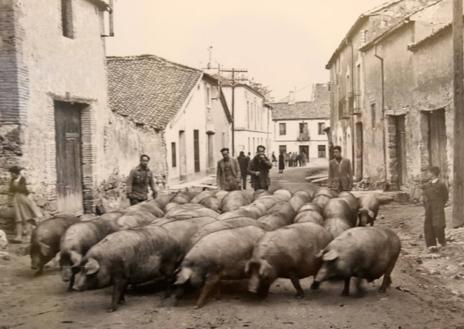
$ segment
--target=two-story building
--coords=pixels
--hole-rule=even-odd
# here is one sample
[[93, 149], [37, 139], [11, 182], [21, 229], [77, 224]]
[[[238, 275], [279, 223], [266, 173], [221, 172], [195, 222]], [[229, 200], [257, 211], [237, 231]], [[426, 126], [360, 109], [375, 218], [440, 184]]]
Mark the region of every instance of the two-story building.
[[[362, 14], [355, 22], [334, 52], [326, 66], [330, 73], [331, 138], [335, 145], [340, 145], [344, 156], [353, 160], [355, 178], [359, 180], [366, 176], [378, 181], [384, 181], [387, 185], [392, 176], [387, 169], [388, 162], [386, 155], [389, 151], [387, 144], [388, 137], [384, 128], [384, 120], [382, 114], [384, 110], [384, 97], [371, 98], [371, 95], [366, 95], [366, 88], [382, 90], [382, 67], [387, 61], [383, 56], [381, 47], [371, 47], [371, 53], [368, 54], [369, 60], [376, 68], [375, 72], [365, 68], [365, 54], [361, 49], [395, 27], [401, 25], [406, 18], [423, 9], [436, 3], [436, 0], [395, 0]], [[367, 125], [375, 130], [376, 134], [369, 136], [363, 136]], [[367, 113], [375, 113], [374, 119], [369, 121], [364, 118]], [[371, 149], [375, 149], [375, 154], [367, 151], [367, 143]], [[375, 168], [368, 168], [376, 163]]]
[[224, 95], [219, 87], [217, 79], [197, 69], [175, 63], [154, 55], [140, 55], [142, 56], [108, 57], [109, 89], [110, 105], [115, 117], [115, 121], [119, 126], [113, 139], [117, 142], [109, 143], [115, 150], [108, 151], [109, 165], [120, 170], [122, 175], [127, 174], [133, 166], [137, 165], [139, 155], [145, 153], [151, 157], [150, 166], [156, 175], [166, 175], [168, 185], [203, 177], [215, 171], [217, 161], [221, 156], [220, 151], [221, 147], [230, 147], [231, 137], [231, 118]]
[[236, 156], [243, 150], [246, 155], [249, 151], [254, 156], [258, 145], [262, 145], [266, 147], [266, 152], [270, 153], [272, 139], [271, 138], [271, 108], [265, 104], [265, 98], [259, 91], [247, 84], [237, 84], [233, 88], [228, 80], [223, 80], [222, 87], [229, 109], [232, 109], [232, 101], [234, 104], [234, 146]]
[[112, 10], [105, 0], [68, 0], [28, 1], [11, 0], [0, 2], [0, 206], [6, 205], [9, 175], [8, 168], [13, 165], [26, 167], [29, 187], [37, 204], [47, 210], [78, 213], [93, 211], [95, 203], [95, 189], [105, 175], [104, 128], [108, 120], [107, 101], [107, 80], [105, 67], [104, 26], [105, 12]]
[[282, 152], [287, 153], [295, 153], [306, 156], [307, 160], [319, 158], [325, 159], [329, 157], [328, 150], [328, 139], [325, 130], [329, 126], [330, 109], [328, 84], [316, 84], [313, 89], [313, 97], [312, 101], [271, 103], [272, 110], [273, 132], [273, 145], [272, 150], [277, 155]]

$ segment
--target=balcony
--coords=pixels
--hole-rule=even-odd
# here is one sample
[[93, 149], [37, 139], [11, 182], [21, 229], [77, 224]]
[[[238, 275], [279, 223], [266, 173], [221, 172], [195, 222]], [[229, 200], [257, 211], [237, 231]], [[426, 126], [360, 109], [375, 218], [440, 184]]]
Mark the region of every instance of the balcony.
[[361, 101], [361, 95], [359, 94], [354, 94], [353, 98], [353, 108], [352, 113], [355, 114], [361, 114], [361, 110], [362, 106]]
[[300, 133], [297, 138], [297, 141], [310, 141], [310, 138], [308, 133]]

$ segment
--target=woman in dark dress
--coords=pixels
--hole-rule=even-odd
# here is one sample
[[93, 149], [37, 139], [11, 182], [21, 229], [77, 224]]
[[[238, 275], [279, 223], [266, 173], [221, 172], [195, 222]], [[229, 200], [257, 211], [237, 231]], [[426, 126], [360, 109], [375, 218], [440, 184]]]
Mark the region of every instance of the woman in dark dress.
[[279, 157], [278, 165], [279, 173], [282, 174], [284, 169], [285, 169], [285, 157], [284, 152], [280, 152]]

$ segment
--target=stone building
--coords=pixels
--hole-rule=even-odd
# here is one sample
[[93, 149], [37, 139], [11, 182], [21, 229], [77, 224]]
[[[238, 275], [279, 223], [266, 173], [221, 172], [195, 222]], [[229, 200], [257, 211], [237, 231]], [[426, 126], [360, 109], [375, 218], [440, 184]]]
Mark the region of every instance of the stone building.
[[[379, 114], [374, 120], [368, 121], [365, 117], [368, 112], [382, 113], [381, 97], [372, 101], [364, 92], [365, 88], [381, 88], [380, 75], [378, 70], [381, 60], [380, 48], [374, 48], [374, 58], [369, 53], [369, 61], [376, 65], [375, 74], [364, 66], [364, 52], [360, 49], [364, 46], [398, 25], [402, 25], [406, 18], [419, 11], [440, 1], [434, 0], [395, 0], [362, 14], [355, 22], [332, 55], [326, 67], [330, 72], [330, 78], [331, 138], [334, 144], [342, 146], [342, 154], [353, 161], [355, 178], [359, 180], [366, 176], [377, 181], [388, 181], [392, 175], [387, 173], [386, 168], [387, 161], [383, 154], [387, 153], [384, 143], [388, 137], [383, 134], [383, 120]], [[368, 124], [377, 132], [371, 138], [363, 135]], [[373, 85], [366, 85], [370, 74], [375, 81]]]
[[1, 0], [0, 5], [0, 207], [7, 203], [8, 168], [12, 165], [21, 165], [27, 169], [29, 188], [40, 206], [51, 211], [80, 213], [94, 211], [96, 187], [105, 175], [104, 146], [104, 128], [109, 116], [107, 109], [107, 82], [105, 66], [104, 27], [104, 13], [110, 9], [105, 0], [20, 1], [16, 0]]
[[109, 130], [115, 133], [116, 140], [108, 139], [108, 166], [119, 172], [120, 176], [127, 175], [131, 168], [137, 165], [140, 154], [145, 153], [151, 157], [150, 166], [156, 175], [166, 175], [168, 185], [203, 177], [215, 171], [216, 163], [220, 156], [220, 148], [230, 146], [231, 117], [225, 99], [216, 79], [197, 69], [172, 62], [154, 55], [142, 55], [123, 57], [108, 57], [109, 93], [111, 110], [114, 114], [114, 123], [118, 128]]
[[272, 110], [273, 132], [273, 143], [272, 150], [277, 155], [281, 153], [295, 152], [299, 154], [306, 153], [307, 159], [328, 158], [329, 154], [328, 143], [328, 139], [325, 130], [329, 125], [330, 109], [328, 84], [316, 84], [313, 89], [313, 97], [312, 101], [271, 103]]

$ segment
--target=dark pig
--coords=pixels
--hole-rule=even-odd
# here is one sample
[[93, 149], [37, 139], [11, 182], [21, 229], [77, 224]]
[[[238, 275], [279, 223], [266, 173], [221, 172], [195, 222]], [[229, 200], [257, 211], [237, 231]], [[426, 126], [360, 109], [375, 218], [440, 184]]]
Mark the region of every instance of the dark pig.
[[151, 200], [149, 201], [145, 201], [129, 207], [124, 210], [128, 212], [137, 211], [145, 211], [150, 213], [154, 216], [160, 218], [164, 216], [164, 213], [159, 207], [155, 200]]
[[197, 301], [196, 305], [197, 309], [203, 306], [209, 293], [217, 286], [221, 279], [244, 279], [247, 277], [245, 271], [245, 266], [252, 254], [253, 248], [256, 242], [263, 236], [265, 231], [258, 227], [254, 226], [246, 226], [233, 229], [223, 230], [206, 235], [196, 243], [185, 257], [177, 275], [176, 285], [182, 286], [189, 284], [194, 287], [203, 287], [200, 296]]
[[245, 191], [230, 191], [223, 199], [221, 208], [223, 212], [227, 212], [236, 210], [242, 206], [249, 204], [251, 201], [245, 193], [242, 193]]
[[331, 199], [335, 197], [336, 197], [336, 193], [333, 191], [327, 188], [321, 188], [315, 195], [312, 201], [313, 203], [318, 205], [319, 207], [323, 209], [329, 201]]
[[296, 212], [298, 212], [301, 207], [305, 204], [309, 202], [310, 199], [308, 194], [307, 193], [302, 191], [297, 191], [299, 192], [295, 192], [295, 193], [289, 201], [288, 200], [289, 203], [295, 211]]
[[364, 196], [360, 197], [360, 207], [358, 211], [358, 215], [359, 221], [358, 226], [365, 226], [369, 224], [373, 226], [377, 216], [380, 205], [379, 199], [373, 194], [369, 194]]
[[221, 205], [221, 201], [216, 197], [212, 196], [201, 200], [200, 204], [207, 208], [219, 213], [220, 211]]
[[117, 221], [122, 215], [122, 213], [116, 212], [105, 214], [98, 218], [93, 220], [80, 222], [70, 226], [61, 239], [61, 247], [59, 264], [60, 264], [62, 278], [64, 282], [69, 282], [68, 290], [71, 290], [74, 282], [75, 275], [79, 270], [79, 265], [83, 257], [89, 249], [108, 235], [119, 230], [119, 226], [117, 225]]
[[321, 214], [315, 211], [304, 211], [306, 212], [302, 212], [298, 213], [294, 220], [295, 223], [302, 223], [309, 222], [317, 224], [321, 226], [324, 226], [324, 219]]
[[[304, 293], [299, 281], [302, 278], [316, 275], [322, 263], [321, 258], [316, 256], [332, 239], [331, 234], [325, 229], [319, 225], [312, 223], [302, 223], [300, 224], [294, 224], [271, 232], [267, 232], [259, 241], [254, 248], [252, 259], [247, 263], [246, 272], [250, 275], [249, 284], [249, 291], [256, 293], [264, 297], [266, 296], [272, 283], [278, 278], [289, 278], [297, 292], [297, 297], [303, 297]], [[316, 283], [312, 288], [318, 288]]]
[[333, 236], [334, 238], [341, 234], [344, 231], [355, 226], [357, 221], [357, 216], [356, 212], [351, 209], [346, 201], [340, 198], [336, 198], [334, 199], [330, 199], [323, 211], [323, 215], [325, 219], [324, 226]]
[[70, 216], [59, 216], [40, 222], [33, 230], [31, 236], [30, 254], [31, 262], [31, 269], [35, 271], [37, 276], [43, 272], [43, 268], [49, 261], [53, 259], [60, 250], [60, 242], [62, 237], [70, 226], [79, 222], [79, 217], [68, 215]]
[[370, 282], [380, 278], [383, 274], [383, 281], [379, 291], [384, 293], [391, 283], [391, 273], [397, 261], [401, 248], [400, 238], [391, 230], [386, 228], [372, 227], [356, 227], [346, 231], [332, 241], [321, 253], [323, 264], [316, 277], [315, 282], [319, 283], [330, 279], [343, 280], [345, 283], [342, 295], [347, 296], [349, 295], [351, 277], [357, 277], [357, 282], [358, 292], [361, 293], [361, 282], [363, 278]]
[[357, 212], [357, 211], [359, 207], [359, 200], [351, 193], [347, 191], [343, 191], [339, 193], [338, 198], [341, 198], [345, 200], [353, 211]]
[[159, 278], [168, 278], [173, 276], [176, 264], [181, 260], [179, 245], [164, 228], [152, 224], [141, 228], [117, 232], [110, 235], [91, 248], [82, 260], [80, 266], [81, 270], [77, 275], [73, 289], [80, 291], [102, 288], [112, 285], [113, 289], [110, 311], [115, 311], [125, 300], [125, 293], [129, 284], [141, 284]]

